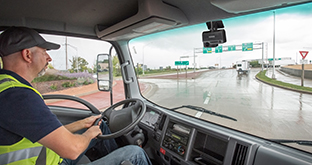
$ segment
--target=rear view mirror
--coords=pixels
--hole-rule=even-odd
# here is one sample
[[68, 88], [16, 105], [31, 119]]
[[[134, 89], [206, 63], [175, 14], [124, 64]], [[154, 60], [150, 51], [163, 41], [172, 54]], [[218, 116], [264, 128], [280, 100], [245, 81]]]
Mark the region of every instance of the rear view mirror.
[[112, 74], [111, 60], [109, 55], [107, 54], [99, 54], [97, 57], [97, 66], [96, 64], [97, 70], [97, 81], [98, 89], [101, 91], [109, 91], [111, 90]]

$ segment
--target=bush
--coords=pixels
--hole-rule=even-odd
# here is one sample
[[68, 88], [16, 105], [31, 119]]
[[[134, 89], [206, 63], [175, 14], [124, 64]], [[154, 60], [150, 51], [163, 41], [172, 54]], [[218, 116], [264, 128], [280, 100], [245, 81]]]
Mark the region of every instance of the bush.
[[73, 78], [75, 79], [83, 77], [84, 78], [92, 78], [92, 74], [87, 72], [70, 73], [68, 72], [61, 72], [57, 74], [60, 76], [65, 76], [63, 77]]
[[76, 86], [76, 84], [74, 83], [68, 82], [64, 82], [63, 84], [62, 82], [62, 87], [63, 87], [67, 88]]
[[86, 85], [94, 83], [94, 80], [90, 78], [87, 78], [83, 83], [83, 85]]
[[94, 83], [94, 80], [92, 78], [88, 78], [80, 77], [77, 79], [77, 83], [80, 85], [87, 85], [93, 83]]
[[72, 80], [76, 78], [71, 78], [59, 75], [43, 75], [43, 76], [35, 78], [32, 82], [43, 82], [47, 81], [62, 80]]
[[57, 90], [57, 85], [54, 84], [50, 86], [50, 89], [55, 90]]

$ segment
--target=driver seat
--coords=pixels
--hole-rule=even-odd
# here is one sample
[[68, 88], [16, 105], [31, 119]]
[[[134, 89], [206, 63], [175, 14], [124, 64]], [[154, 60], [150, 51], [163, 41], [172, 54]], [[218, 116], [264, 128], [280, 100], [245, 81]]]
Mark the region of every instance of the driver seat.
[[84, 154], [77, 164], [79, 165], [80, 164], [86, 164], [91, 162], [87, 156], [85, 155]]

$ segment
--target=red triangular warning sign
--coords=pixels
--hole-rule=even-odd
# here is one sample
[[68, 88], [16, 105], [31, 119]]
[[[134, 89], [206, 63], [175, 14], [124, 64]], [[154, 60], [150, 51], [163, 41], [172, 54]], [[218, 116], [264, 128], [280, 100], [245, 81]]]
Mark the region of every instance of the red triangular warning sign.
[[302, 59], [305, 59], [306, 55], [307, 57], [308, 51], [299, 51], [302, 57]]

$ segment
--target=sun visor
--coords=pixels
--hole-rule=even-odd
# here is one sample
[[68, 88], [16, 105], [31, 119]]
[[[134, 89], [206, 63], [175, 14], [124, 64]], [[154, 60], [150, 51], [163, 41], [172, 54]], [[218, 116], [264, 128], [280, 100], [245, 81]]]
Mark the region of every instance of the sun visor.
[[118, 40], [125, 40], [152, 33], [157, 32], [184, 25], [188, 24], [188, 20], [184, 14], [181, 10], [177, 8], [164, 3], [160, 0], [139, 0], [139, 9], [137, 14], [133, 16], [114, 25], [100, 31], [100, 25], [96, 26], [95, 30], [98, 37], [104, 40], [109, 40], [113, 41]]
[[307, 2], [307, 0], [210, 0], [212, 4], [230, 13], [241, 13], [254, 11], [259, 10], [263, 10], [267, 9], [280, 7], [290, 5], [299, 4], [297, 3]]

